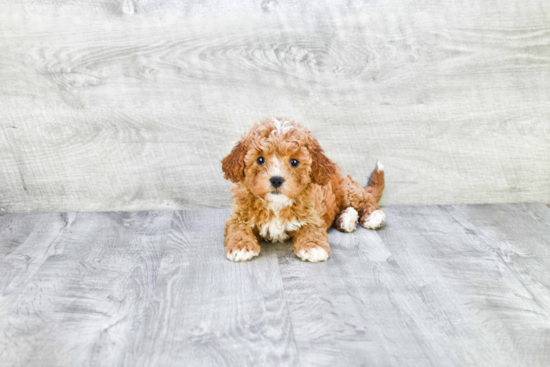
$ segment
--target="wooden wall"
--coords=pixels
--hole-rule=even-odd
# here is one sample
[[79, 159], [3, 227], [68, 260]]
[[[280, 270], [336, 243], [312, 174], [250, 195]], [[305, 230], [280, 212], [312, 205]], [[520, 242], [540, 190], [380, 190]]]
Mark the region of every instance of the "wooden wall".
[[379, 158], [386, 166], [387, 187], [381, 204], [490, 203], [528, 201], [550, 202], [550, 3], [546, 0], [334, 0], [323, 6], [313, 1], [287, 0], [212, 0], [198, 1], [124, 0], [0, 1], [0, 212], [119, 210], [222, 207], [231, 205], [228, 182], [223, 179], [220, 160], [253, 122], [265, 116], [282, 114], [311, 127], [330, 157], [363, 183]]

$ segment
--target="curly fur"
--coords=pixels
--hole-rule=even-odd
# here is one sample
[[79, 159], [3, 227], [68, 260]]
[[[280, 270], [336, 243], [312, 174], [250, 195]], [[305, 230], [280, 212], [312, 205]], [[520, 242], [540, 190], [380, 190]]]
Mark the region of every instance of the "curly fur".
[[[344, 176], [340, 167], [328, 158], [318, 142], [308, 129], [293, 121], [280, 118], [270, 118], [256, 124], [242, 138], [222, 161], [222, 168], [225, 178], [233, 182], [232, 190], [234, 202], [231, 214], [225, 225], [225, 236], [226, 256], [233, 261], [247, 260], [260, 253], [259, 240], [278, 241], [293, 239], [295, 254], [304, 260], [313, 261], [324, 261], [330, 254], [327, 231], [333, 224], [340, 231], [351, 232], [348, 207], [355, 209], [359, 217], [359, 223], [367, 228], [376, 229], [383, 225], [385, 216], [378, 205], [384, 186], [384, 173], [380, 164], [373, 173], [368, 187], [364, 188], [349, 176]], [[274, 188], [269, 181], [275, 175], [283, 177], [285, 183], [279, 188]], [[290, 165], [292, 158], [299, 161], [297, 168]], [[263, 157], [266, 162], [262, 165], [257, 162], [258, 157]], [[338, 218], [347, 213], [348, 217]], [[374, 216], [369, 216], [376, 211]]]

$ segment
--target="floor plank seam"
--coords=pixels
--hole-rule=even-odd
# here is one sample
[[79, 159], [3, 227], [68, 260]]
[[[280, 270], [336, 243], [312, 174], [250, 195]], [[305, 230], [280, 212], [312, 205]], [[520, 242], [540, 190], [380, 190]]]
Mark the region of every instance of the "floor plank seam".
[[275, 256], [277, 256], [277, 266], [279, 273], [279, 278], [281, 282], [282, 291], [286, 308], [289, 316], [289, 320], [291, 328], [293, 342], [295, 347], [298, 364], [300, 367], [302, 364], [300, 358], [300, 354], [298, 348], [295, 336], [295, 331], [289, 306], [288, 301], [286, 294], [285, 286], [281, 271], [281, 268], [278, 256], [276, 252]]

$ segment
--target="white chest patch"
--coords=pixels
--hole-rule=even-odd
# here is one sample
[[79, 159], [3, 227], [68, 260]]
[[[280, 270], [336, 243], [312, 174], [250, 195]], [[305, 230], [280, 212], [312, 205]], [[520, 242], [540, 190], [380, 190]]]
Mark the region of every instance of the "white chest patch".
[[289, 238], [287, 232], [294, 231], [300, 228], [303, 224], [302, 222], [295, 220], [287, 221], [289, 220], [283, 220], [275, 216], [272, 220], [264, 224], [261, 228], [260, 235], [267, 240], [274, 242], [284, 242]]
[[285, 242], [288, 238], [288, 232], [295, 231], [301, 227], [304, 223], [295, 219], [291, 220], [284, 220], [279, 217], [279, 212], [284, 208], [291, 206], [294, 202], [293, 200], [282, 194], [275, 195], [271, 193], [267, 195], [267, 200], [269, 201], [268, 210], [272, 211], [275, 214], [271, 220], [261, 225], [260, 230], [260, 235], [267, 240], [274, 242]]

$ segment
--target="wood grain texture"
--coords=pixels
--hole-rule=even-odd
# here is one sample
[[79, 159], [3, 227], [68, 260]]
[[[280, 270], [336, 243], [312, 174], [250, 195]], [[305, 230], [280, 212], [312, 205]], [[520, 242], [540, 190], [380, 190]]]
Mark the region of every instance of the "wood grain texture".
[[[550, 211], [546, 207], [529, 204], [500, 206], [408, 206], [386, 207], [387, 223], [385, 228], [376, 232], [360, 229], [350, 236], [333, 230], [328, 237], [333, 251], [330, 261], [317, 267], [306, 267], [296, 261], [290, 250], [280, 252], [281, 269], [301, 362], [307, 366], [334, 365], [455, 366], [459, 365], [492, 366], [546, 366], [550, 356], [550, 303], [547, 252], [550, 227]], [[515, 245], [523, 249], [515, 260], [501, 256], [498, 247], [507, 249], [509, 255]], [[463, 215], [457, 222], [457, 212]]]
[[375, 231], [360, 230], [348, 235], [332, 230], [329, 236], [332, 252], [330, 261], [314, 266], [306, 266], [296, 259], [289, 245], [279, 245], [280, 262], [286, 297], [292, 317], [292, 323], [302, 366], [347, 366], [370, 365], [374, 366], [437, 365], [442, 359], [440, 345], [433, 340], [434, 335], [427, 335], [418, 322], [429, 313], [429, 306], [425, 305]]
[[302, 262], [292, 254], [291, 244], [263, 244], [259, 258], [245, 263], [232, 263], [224, 258], [223, 226], [229, 210], [43, 214], [7, 214], [0, 217], [0, 367], [9, 366], [281, 366], [547, 366], [550, 355], [550, 209], [541, 204], [508, 204], [504, 205], [386, 206], [387, 226], [376, 232], [361, 228], [351, 234], [329, 231], [332, 254], [329, 262], [316, 264]]
[[[134, 332], [151, 299], [162, 255], [161, 250], [169, 228], [172, 212], [92, 213], [72, 213], [56, 215], [1, 216], [2, 233], [18, 231], [20, 227], [35, 226], [27, 238], [0, 263], [0, 331], [0, 366], [105, 366], [121, 365], [135, 338]], [[16, 235], [2, 237], [0, 248], [4, 248], [15, 239]]]
[[365, 181], [378, 158], [385, 164], [388, 180], [382, 204], [490, 203], [524, 201], [550, 202], [550, 46], [550, 7], [546, 0], [452, 1], [333, 1], [321, 4], [297, 0], [171, 2], [158, 0], [138, 1], [1, 1], [0, 11], [0, 212], [129, 210], [228, 207], [231, 201], [227, 182], [223, 180], [220, 160], [253, 122], [267, 115], [289, 116], [311, 128], [331, 158], [359, 181]]
[[[540, 279], [523, 280], [494, 246], [522, 246], [524, 242], [539, 254], [528, 259], [529, 266], [537, 266], [546, 256], [539, 253], [547, 247], [549, 224], [538, 225], [536, 233], [530, 230], [531, 217], [537, 214], [549, 218], [550, 212], [543, 205], [525, 205], [492, 206], [394, 207], [388, 208], [388, 218], [394, 218], [385, 231], [380, 232], [380, 236], [406, 276], [407, 280], [431, 310], [429, 315], [415, 314], [417, 323], [431, 336], [442, 336], [437, 345], [443, 356], [442, 364], [507, 366], [511, 365], [546, 366], [549, 358], [550, 334], [548, 329], [550, 292], [547, 287], [534, 296], [530, 288], [540, 288]], [[509, 228], [507, 223], [499, 221], [504, 215], [518, 220], [514, 224], [515, 231], [522, 234], [515, 238], [512, 245], [502, 238]], [[495, 236], [493, 245], [487, 242], [486, 236]], [[489, 230], [484, 222], [495, 223]], [[458, 219], [456, 213], [464, 212], [463, 218]], [[540, 212], [541, 206], [546, 212]]]
[[125, 362], [129, 366], [177, 366], [181, 365], [208, 366], [297, 366], [298, 358], [288, 308], [285, 300], [276, 253], [264, 251], [258, 260], [244, 265], [227, 261], [223, 244], [223, 227], [230, 212], [226, 210], [176, 212], [171, 227], [170, 234], [165, 246], [154, 293], [140, 326], [136, 329], [137, 341]]

